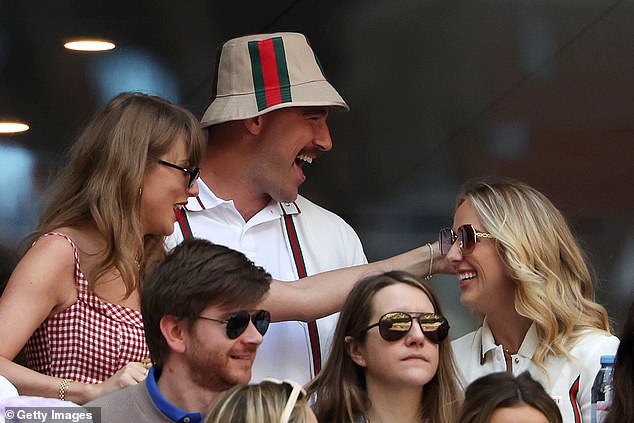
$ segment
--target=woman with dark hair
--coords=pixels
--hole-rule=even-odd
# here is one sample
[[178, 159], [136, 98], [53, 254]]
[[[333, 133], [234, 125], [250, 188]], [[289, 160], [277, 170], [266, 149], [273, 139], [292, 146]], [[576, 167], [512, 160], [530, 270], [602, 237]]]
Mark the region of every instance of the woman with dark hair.
[[463, 408], [458, 423], [495, 423], [528, 421], [536, 423], [562, 423], [562, 417], [556, 404], [539, 383], [533, 380], [527, 371], [516, 377], [507, 372], [500, 372], [481, 377], [470, 384], [466, 390]]
[[615, 354], [619, 341], [611, 332], [606, 309], [594, 300], [593, 282], [582, 250], [561, 213], [543, 194], [523, 183], [506, 179], [473, 180], [465, 185], [459, 197], [453, 227], [440, 230], [441, 251], [458, 276], [461, 292], [460, 301], [482, 318], [481, 328], [452, 342], [459, 374], [463, 386], [486, 374], [507, 371], [515, 375], [528, 371], [558, 403], [564, 420], [568, 422], [590, 421], [591, 386], [600, 367], [600, 355]]
[[449, 326], [436, 297], [427, 285], [404, 272], [390, 272], [369, 277], [359, 282], [351, 291], [343, 307], [334, 336], [333, 346], [329, 358], [321, 372], [307, 387], [309, 395], [315, 394], [314, 411], [319, 421], [335, 423], [356, 422], [397, 422], [401, 423], [420, 422], [454, 422], [461, 402], [461, 394], [457, 384], [448, 335]]

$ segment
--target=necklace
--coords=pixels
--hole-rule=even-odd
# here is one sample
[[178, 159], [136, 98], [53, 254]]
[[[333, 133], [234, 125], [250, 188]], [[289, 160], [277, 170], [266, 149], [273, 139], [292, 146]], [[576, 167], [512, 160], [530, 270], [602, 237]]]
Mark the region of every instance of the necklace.
[[516, 351], [512, 351], [508, 348], [504, 347], [504, 345], [501, 345], [504, 353], [505, 357], [510, 358], [511, 358], [511, 356], [516, 354], [518, 353], [517, 349]]

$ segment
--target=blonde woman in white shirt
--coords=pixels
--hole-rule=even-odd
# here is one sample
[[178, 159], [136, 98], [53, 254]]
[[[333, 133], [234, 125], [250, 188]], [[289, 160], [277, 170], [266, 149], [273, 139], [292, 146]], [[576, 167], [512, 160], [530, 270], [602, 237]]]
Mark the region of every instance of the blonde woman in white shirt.
[[465, 387], [474, 380], [488, 373], [507, 371], [516, 375], [528, 370], [532, 377], [540, 382], [557, 403], [566, 422], [590, 421], [590, 390], [596, 374], [600, 367], [600, 355], [615, 354], [619, 340], [612, 334], [605, 308], [594, 301], [593, 282], [582, 251], [561, 213], [544, 195], [523, 183], [506, 179], [473, 180], [465, 185], [458, 199], [453, 228], [446, 228], [440, 231], [441, 250], [459, 278], [462, 303], [483, 318], [481, 328], [452, 342], [461, 384]]

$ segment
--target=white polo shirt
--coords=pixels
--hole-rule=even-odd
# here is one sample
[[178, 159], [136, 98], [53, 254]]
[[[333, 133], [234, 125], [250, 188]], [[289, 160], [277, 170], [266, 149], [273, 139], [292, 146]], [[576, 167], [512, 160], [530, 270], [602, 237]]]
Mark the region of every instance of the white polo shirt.
[[[308, 275], [339, 268], [368, 263], [360, 241], [352, 228], [340, 217], [300, 196], [294, 203], [280, 203], [272, 201], [246, 223], [231, 200], [219, 199], [201, 179], [199, 180], [199, 197], [189, 199], [187, 206], [187, 214], [193, 237], [206, 239], [242, 252], [257, 265], [261, 266], [278, 280], [291, 281], [299, 279], [284, 223], [282, 209], [293, 218]], [[291, 321], [271, 324], [257, 355], [254, 365], [252, 381], [256, 382], [266, 377], [287, 378], [305, 384], [313, 377], [311, 348], [307, 323]], [[317, 320], [321, 348], [322, 366], [328, 354], [338, 314]], [[167, 241], [168, 248], [175, 246], [184, 239], [177, 223], [174, 233]]]
[[[549, 377], [531, 360], [539, 342], [534, 322], [527, 333], [517, 354], [512, 356], [513, 374], [516, 376], [527, 370], [534, 379], [540, 382], [559, 406], [564, 422], [590, 423], [591, 393], [592, 385], [600, 367], [600, 355], [615, 355], [619, 344], [618, 337], [596, 331], [586, 331], [569, 353], [576, 359], [572, 361], [565, 357], [548, 356], [544, 364]], [[497, 345], [485, 319], [481, 328], [453, 341], [452, 346], [460, 384], [464, 389], [474, 380], [490, 373], [507, 371], [502, 347]]]

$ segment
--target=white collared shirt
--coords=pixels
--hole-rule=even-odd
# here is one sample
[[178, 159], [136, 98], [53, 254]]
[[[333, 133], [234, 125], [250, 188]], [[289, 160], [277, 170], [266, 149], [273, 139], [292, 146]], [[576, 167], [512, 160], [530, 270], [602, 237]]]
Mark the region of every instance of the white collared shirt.
[[[193, 237], [206, 239], [242, 252], [257, 265], [261, 266], [276, 279], [290, 281], [299, 279], [284, 225], [282, 209], [293, 217], [308, 275], [344, 267], [367, 263], [360, 240], [352, 228], [340, 217], [299, 195], [295, 203], [280, 203], [272, 201], [246, 223], [231, 201], [218, 198], [203, 181], [199, 181], [199, 197], [190, 199], [187, 205], [187, 214]], [[314, 376], [312, 370], [312, 355], [307, 325], [300, 321], [272, 323], [258, 351], [254, 365], [252, 382], [268, 377], [292, 379], [304, 385]], [[318, 320], [322, 365], [327, 357], [338, 314]], [[174, 233], [166, 242], [170, 248], [184, 240], [177, 223]]]
[[[564, 422], [576, 423], [583, 422], [590, 423], [591, 390], [595, 377], [600, 367], [600, 355], [615, 355], [619, 344], [618, 337], [596, 331], [586, 331], [570, 351], [571, 356], [576, 358], [572, 361], [565, 357], [548, 356], [544, 364], [547, 374], [533, 363], [532, 358], [539, 342], [534, 322], [530, 327], [517, 353], [511, 356], [513, 374], [517, 376], [525, 371], [529, 372], [534, 379], [540, 382], [559, 406]], [[507, 371], [502, 346], [497, 345], [485, 319], [481, 328], [453, 341], [452, 346], [460, 384], [464, 389], [477, 378], [491, 373]]]

